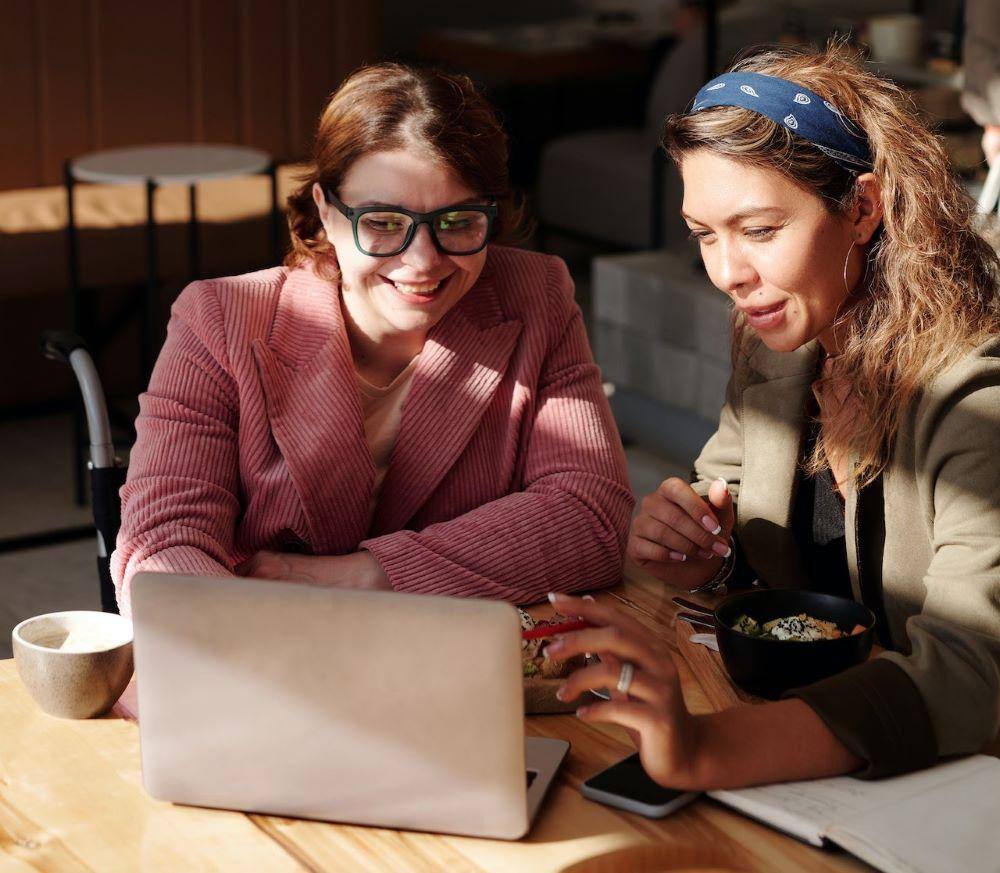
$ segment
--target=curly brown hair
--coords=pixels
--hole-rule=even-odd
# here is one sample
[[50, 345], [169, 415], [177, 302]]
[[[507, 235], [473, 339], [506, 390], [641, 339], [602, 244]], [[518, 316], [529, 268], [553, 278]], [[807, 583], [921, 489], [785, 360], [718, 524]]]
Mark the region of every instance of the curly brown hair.
[[[777, 76], [808, 87], [832, 103], [867, 134], [882, 195], [883, 222], [869, 247], [865, 292], [848, 297], [837, 318], [837, 330], [844, 335], [836, 365], [813, 384], [824, 425], [822, 439], [804, 466], [814, 474], [828, 465], [828, 459], [857, 456], [851, 476], [859, 488], [873, 481], [886, 466], [903, 413], [920, 389], [937, 374], [1000, 331], [999, 265], [996, 252], [974, 231], [971, 201], [951, 169], [940, 140], [918, 117], [908, 94], [892, 82], [864, 70], [842, 42], [832, 41], [823, 52], [771, 48], [738, 61], [731, 70]], [[755, 112], [737, 107], [716, 107], [692, 114], [670, 116], [665, 123], [662, 144], [679, 167], [687, 153], [704, 148], [752, 166], [775, 170], [821, 198], [832, 215], [843, 215], [856, 203], [855, 177], [810, 143]], [[733, 368], [745, 366], [750, 336], [743, 315], [733, 312]], [[851, 415], [838, 415], [831, 397], [852, 397]]]
[[312, 263], [318, 274], [334, 282], [340, 278], [333, 245], [328, 241], [311, 194], [315, 183], [337, 189], [352, 164], [364, 155], [379, 151], [406, 149], [419, 150], [449, 168], [459, 180], [478, 195], [496, 202], [499, 208], [492, 238], [506, 242], [519, 242], [525, 232], [523, 206], [516, 202], [509, 182], [507, 137], [497, 113], [468, 77], [390, 62], [364, 66], [348, 77], [331, 96], [320, 117], [314, 143], [312, 164], [287, 202], [291, 246], [283, 262], [290, 268]]

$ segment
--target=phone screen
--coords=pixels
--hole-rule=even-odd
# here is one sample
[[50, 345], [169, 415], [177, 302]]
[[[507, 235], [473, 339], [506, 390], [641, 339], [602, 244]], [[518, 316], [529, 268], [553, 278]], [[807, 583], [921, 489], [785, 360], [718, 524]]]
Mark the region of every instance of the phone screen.
[[687, 793], [686, 791], [662, 787], [650, 778], [643, 769], [639, 754], [636, 753], [590, 778], [585, 784], [594, 789], [632, 799], [651, 806], [662, 806]]

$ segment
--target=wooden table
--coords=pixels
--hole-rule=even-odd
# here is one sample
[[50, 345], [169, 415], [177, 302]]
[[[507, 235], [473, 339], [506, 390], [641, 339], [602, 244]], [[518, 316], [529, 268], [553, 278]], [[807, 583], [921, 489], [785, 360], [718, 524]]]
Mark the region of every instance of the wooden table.
[[[657, 870], [836, 871], [870, 869], [848, 856], [812, 849], [703, 798], [665, 820], [653, 821], [586, 801], [578, 792], [581, 781], [633, 751], [623, 731], [585, 725], [569, 714], [527, 718], [527, 733], [568, 739], [573, 747], [529, 837], [515, 843], [330, 824], [177, 806], [149, 798], [141, 786], [138, 726], [115, 715], [91, 721], [63, 721], [43, 714], [22, 688], [13, 661], [0, 661], [0, 867], [3, 871], [226, 870], [333, 870], [564, 871], [568, 873]], [[714, 653], [688, 642], [688, 625], [674, 626], [673, 592], [633, 567], [622, 585], [598, 596], [618, 601], [671, 641], [689, 708], [699, 713], [739, 703]]]

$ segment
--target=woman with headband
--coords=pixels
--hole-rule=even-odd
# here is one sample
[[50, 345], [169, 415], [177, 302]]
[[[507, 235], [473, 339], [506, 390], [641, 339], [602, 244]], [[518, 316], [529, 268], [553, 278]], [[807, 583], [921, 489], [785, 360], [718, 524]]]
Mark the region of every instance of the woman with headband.
[[569, 700], [588, 687], [617, 687], [616, 699], [580, 710], [583, 720], [616, 722], [630, 729], [650, 776], [672, 787], [706, 789], [854, 773], [873, 778], [928, 766], [940, 757], [977, 751], [997, 735], [1000, 695], [1000, 317], [997, 256], [970, 228], [970, 207], [936, 137], [919, 121], [899, 87], [863, 71], [836, 46], [818, 55], [775, 50], [751, 57], [700, 89], [688, 114], [667, 118], [663, 143], [684, 176], [683, 213], [711, 280], [733, 303], [733, 373], [717, 430], [697, 458], [691, 483], [669, 478], [643, 500], [627, 544], [630, 557], [669, 585], [692, 591], [758, 579], [772, 588], [809, 588], [865, 602], [875, 613], [883, 654], [830, 679], [791, 692], [781, 701], [694, 717], [687, 712], [667, 649], [637, 623], [589, 600], [552, 596], [562, 612], [580, 615], [601, 627], [567, 636], [547, 651], [559, 660], [580, 652], [603, 653], [603, 663], [574, 673], [560, 693]]

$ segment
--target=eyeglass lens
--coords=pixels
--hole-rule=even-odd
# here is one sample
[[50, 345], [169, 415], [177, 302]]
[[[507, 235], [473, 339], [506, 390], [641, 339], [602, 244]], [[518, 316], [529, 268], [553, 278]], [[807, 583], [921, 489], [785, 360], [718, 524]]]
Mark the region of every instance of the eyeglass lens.
[[[431, 224], [431, 229], [441, 249], [448, 254], [460, 254], [474, 252], [484, 245], [489, 227], [488, 216], [482, 212], [457, 210], [438, 215]], [[394, 254], [402, 249], [410, 233], [413, 220], [405, 214], [392, 212], [367, 212], [358, 217], [357, 230], [359, 247], [367, 254], [376, 255]]]

